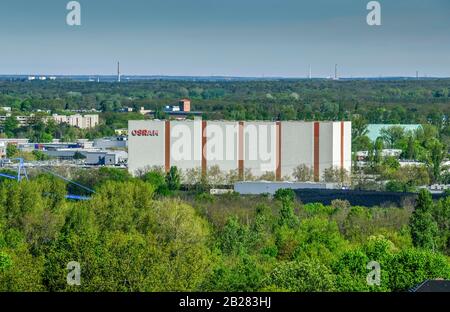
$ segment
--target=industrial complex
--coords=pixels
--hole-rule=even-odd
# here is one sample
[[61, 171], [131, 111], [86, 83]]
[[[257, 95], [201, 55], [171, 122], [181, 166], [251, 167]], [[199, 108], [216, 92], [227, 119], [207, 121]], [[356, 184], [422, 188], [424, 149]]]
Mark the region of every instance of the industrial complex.
[[351, 122], [300, 122], [288, 121], [270, 122], [248, 121], [207, 121], [199, 119], [179, 121], [148, 120], [142, 121], [129, 121], [128, 166], [130, 173], [135, 174], [140, 170], [144, 170], [154, 167], [162, 167], [168, 170], [174, 165], [182, 170], [201, 168], [204, 173], [213, 166], [218, 166], [221, 171], [227, 172], [235, 170], [242, 176], [249, 171], [255, 176], [260, 176], [268, 172], [273, 172], [278, 180], [291, 179], [295, 168], [301, 165], [308, 167], [313, 171], [314, 181], [321, 181], [325, 169], [331, 168], [351, 170]]
[[80, 163], [79, 160], [82, 160], [82, 165], [95, 166], [125, 166], [128, 155], [126, 151], [127, 145], [126, 137], [113, 137], [98, 139], [91, 141], [84, 139], [80, 139], [73, 143], [59, 142], [59, 140], [49, 143], [33, 143], [26, 139], [4, 139], [0, 138], [0, 159], [7, 158], [7, 145], [14, 145], [19, 152], [31, 153], [35, 151], [39, 151], [49, 159], [68, 162]]

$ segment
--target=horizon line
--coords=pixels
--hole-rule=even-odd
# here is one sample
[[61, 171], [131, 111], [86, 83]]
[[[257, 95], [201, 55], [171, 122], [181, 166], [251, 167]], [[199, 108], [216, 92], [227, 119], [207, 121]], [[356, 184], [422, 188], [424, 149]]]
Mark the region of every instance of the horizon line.
[[[310, 77], [306, 76], [271, 76], [267, 75], [257, 76], [222, 75], [190, 75], [152, 74], [121, 74], [122, 79], [137, 77], [148, 78], [210, 78], [233, 79], [256, 79], [260, 80], [262, 79], [266, 80], [271, 79], [287, 79], [306, 80], [321, 79], [338, 81], [339, 80], [364, 79], [390, 79], [394, 78], [403, 79], [450, 79], [450, 76], [419, 76], [419, 77], [412, 75], [378, 75], [376, 76], [372, 75], [364, 76], [360, 75], [356, 76], [341, 76], [336, 79], [331, 76], [314, 76]], [[117, 74], [45, 74], [41, 73], [35, 74], [0, 74], [0, 77], [4, 78], [13, 77], [21, 77], [25, 78], [32, 77], [57, 77], [79, 77], [94, 78], [109, 77], [107, 78], [116, 77], [117, 79]]]

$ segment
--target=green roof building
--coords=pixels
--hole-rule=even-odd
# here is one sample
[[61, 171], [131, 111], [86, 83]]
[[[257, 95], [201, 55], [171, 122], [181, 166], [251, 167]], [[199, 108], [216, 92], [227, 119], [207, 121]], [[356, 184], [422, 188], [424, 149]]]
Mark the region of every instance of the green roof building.
[[367, 128], [368, 132], [367, 135], [370, 139], [371, 141], [375, 141], [377, 138], [381, 136], [381, 131], [382, 129], [386, 129], [394, 126], [401, 127], [407, 132], [411, 131], [415, 131], [420, 128], [421, 128], [421, 124], [369, 124]]

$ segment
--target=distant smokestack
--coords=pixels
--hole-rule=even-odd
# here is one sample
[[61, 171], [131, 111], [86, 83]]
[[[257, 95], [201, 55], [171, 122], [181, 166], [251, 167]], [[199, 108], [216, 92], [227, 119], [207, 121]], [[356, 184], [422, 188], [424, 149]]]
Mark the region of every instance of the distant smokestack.
[[312, 69], [310, 64], [309, 67], [309, 79], [312, 79]]
[[335, 80], [338, 80], [338, 64], [335, 64]]
[[117, 65], [117, 81], [120, 82], [121, 82], [121, 78], [120, 67], [120, 62], [118, 62]]

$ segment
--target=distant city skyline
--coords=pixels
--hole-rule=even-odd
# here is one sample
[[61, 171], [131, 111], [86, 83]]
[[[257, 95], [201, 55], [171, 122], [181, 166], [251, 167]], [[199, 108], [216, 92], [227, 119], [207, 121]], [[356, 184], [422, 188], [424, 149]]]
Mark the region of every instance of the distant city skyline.
[[0, 75], [117, 75], [117, 62], [120, 62], [122, 78], [131, 75], [269, 77], [303, 78], [312, 77], [334, 77], [337, 63], [339, 77], [416, 77], [418, 71], [420, 77], [450, 77], [450, 1], [446, 0], [381, 0], [382, 26], [368, 26], [366, 22], [368, 0], [316, 0], [312, 1], [288, 0], [229, 0], [225, 2], [216, 0], [77, 0], [81, 5], [81, 26], [67, 26], [66, 21], [68, 0], [2, 0], [0, 4]]

